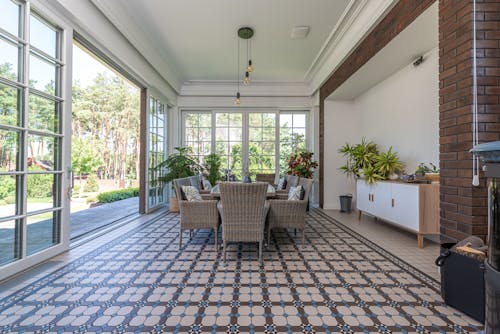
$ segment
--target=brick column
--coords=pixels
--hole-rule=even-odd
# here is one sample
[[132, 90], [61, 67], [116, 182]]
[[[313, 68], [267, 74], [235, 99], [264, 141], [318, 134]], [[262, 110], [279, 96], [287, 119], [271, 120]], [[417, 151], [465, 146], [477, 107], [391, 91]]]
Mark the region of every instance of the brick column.
[[[440, 147], [441, 189], [440, 193], [441, 205], [441, 242], [450, 242], [462, 239], [469, 235], [476, 235], [485, 238], [487, 233], [487, 203], [486, 180], [482, 175], [479, 187], [472, 187], [472, 155], [468, 152], [472, 145], [473, 59], [473, 0], [441, 0], [439, 4], [440, 92]], [[477, 0], [476, 8], [477, 68], [479, 127], [479, 142], [500, 140], [500, 0]]]

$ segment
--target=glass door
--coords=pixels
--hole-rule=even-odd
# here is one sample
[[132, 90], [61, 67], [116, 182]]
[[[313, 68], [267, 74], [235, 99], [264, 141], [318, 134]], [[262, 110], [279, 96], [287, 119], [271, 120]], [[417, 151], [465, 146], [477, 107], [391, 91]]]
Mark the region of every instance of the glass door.
[[157, 166], [166, 159], [167, 147], [167, 107], [157, 99], [151, 96], [149, 100], [148, 123], [148, 144], [149, 148], [148, 153], [148, 172], [148, 211], [166, 203], [167, 197], [167, 187], [161, 179], [164, 175], [164, 169]]
[[63, 142], [64, 138], [62, 108], [64, 103], [61, 82], [63, 64], [61, 50], [62, 31], [30, 8], [29, 3], [6, 0], [0, 0], [0, 270], [0, 279], [26, 268], [62, 251], [62, 217], [65, 213], [66, 201], [63, 195]]

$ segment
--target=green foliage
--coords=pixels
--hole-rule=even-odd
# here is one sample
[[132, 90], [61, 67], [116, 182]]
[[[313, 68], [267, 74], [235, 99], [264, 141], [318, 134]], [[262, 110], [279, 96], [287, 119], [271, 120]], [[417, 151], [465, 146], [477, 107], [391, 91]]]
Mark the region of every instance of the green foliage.
[[98, 192], [99, 190], [99, 188], [98, 179], [96, 175], [92, 173], [87, 177], [86, 182], [83, 189], [84, 192]]
[[397, 153], [393, 152], [391, 146], [387, 152], [383, 152], [378, 155], [376, 159], [375, 168], [378, 170], [379, 174], [385, 178], [389, 177], [390, 175], [401, 171], [403, 167], [403, 165], [399, 159]]
[[168, 156], [168, 158], [154, 168], [166, 168], [166, 173], [162, 178], [161, 176], [161, 181], [166, 182], [171, 182], [178, 178], [182, 178], [195, 175], [200, 173], [202, 168], [190, 155], [192, 153], [190, 148], [186, 147], [174, 147], [177, 153], [173, 153]]
[[72, 142], [72, 167], [76, 175], [80, 175], [95, 172], [102, 166], [102, 159], [96, 148], [98, 147], [98, 143], [92, 140], [87, 138], [83, 138], [73, 137]]
[[98, 202], [103, 203], [109, 203], [129, 198], [139, 196], [139, 189], [137, 188], [126, 188], [128, 189], [123, 189], [112, 191], [100, 193], [97, 197]]
[[[53, 188], [53, 184], [54, 176], [51, 174], [32, 174], [27, 177], [27, 196], [30, 198], [43, 198], [52, 196]], [[32, 170], [40, 170], [42, 169], [37, 167]]]
[[13, 195], [9, 196], [7, 196], [4, 198], [4, 202], [7, 204], [15, 204], [16, 202], [16, 197]]
[[430, 163], [427, 165], [424, 163], [420, 163], [418, 166], [417, 171], [416, 169], [415, 174], [418, 174], [423, 175], [427, 173], [439, 173], [440, 171], [437, 167], [437, 166], [432, 163]]
[[313, 152], [306, 151], [302, 151], [291, 155], [289, 159], [289, 165], [288, 174], [295, 175], [300, 177], [311, 178], [313, 177], [314, 169], [318, 167], [318, 162], [312, 160]]
[[209, 180], [212, 185], [214, 185], [219, 181], [223, 179], [223, 175], [221, 172], [221, 167], [222, 163], [220, 155], [216, 154], [217, 153], [212, 153], [205, 157], [203, 166], [204, 168], [204, 176]]
[[13, 177], [3, 176], [1, 177], [0, 178], [0, 200], [2, 200], [6, 198], [15, 194], [16, 184], [15, 178]]
[[340, 167], [339, 170], [346, 174], [349, 177], [359, 178], [363, 176], [366, 182], [370, 184], [375, 183], [388, 177], [392, 174], [398, 172], [403, 168], [403, 164], [399, 159], [397, 153], [392, 151], [392, 147], [391, 146], [387, 152], [379, 152], [377, 144], [372, 141], [369, 141], [363, 138], [360, 144], [351, 145], [347, 143], [338, 150], [346, 159], [346, 164]]

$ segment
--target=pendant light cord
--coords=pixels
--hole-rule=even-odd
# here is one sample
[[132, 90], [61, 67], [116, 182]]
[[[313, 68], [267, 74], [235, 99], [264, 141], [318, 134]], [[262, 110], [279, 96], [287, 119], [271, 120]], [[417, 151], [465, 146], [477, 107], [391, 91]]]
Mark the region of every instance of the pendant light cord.
[[[478, 143], [478, 113], [477, 90], [477, 62], [476, 39], [476, 0], [473, 0], [473, 146], [476, 146]], [[479, 158], [474, 152], [473, 157], [473, 175], [472, 186], [479, 186]]]

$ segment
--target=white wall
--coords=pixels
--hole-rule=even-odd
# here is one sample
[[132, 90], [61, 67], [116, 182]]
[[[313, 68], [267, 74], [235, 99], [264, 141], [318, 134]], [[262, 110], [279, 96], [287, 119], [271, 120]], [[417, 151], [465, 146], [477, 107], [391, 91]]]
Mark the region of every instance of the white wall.
[[386, 150], [392, 146], [406, 165], [405, 169], [407, 173], [413, 173], [420, 162], [439, 164], [439, 114], [438, 110], [439, 102], [438, 91], [438, 49], [436, 48], [424, 55], [425, 60], [418, 68], [410, 64], [351, 101], [325, 101], [325, 162], [324, 209], [339, 209], [338, 195], [345, 193], [354, 193], [354, 182], [348, 180], [337, 168], [345, 162], [337, 152], [338, 148], [346, 142], [357, 143], [364, 137], [379, 144], [381, 150]]
[[386, 150], [391, 146], [398, 152], [401, 159], [406, 165], [406, 173], [413, 173], [420, 162], [437, 164], [439, 160], [439, 98], [438, 75], [439, 71], [438, 64], [438, 50], [437, 48], [424, 55], [425, 60], [418, 68], [410, 64], [382, 82], [355, 99], [356, 105], [362, 116], [361, 129], [361, 134], [367, 138], [373, 140], [380, 145], [381, 149]]
[[347, 142], [352, 143], [358, 142], [361, 137], [359, 129], [361, 119], [360, 114], [356, 108], [354, 101], [330, 101], [326, 100], [324, 108], [325, 110], [324, 117], [324, 164], [325, 168], [324, 173], [324, 209], [339, 209], [339, 196], [348, 193], [355, 194], [355, 180], [347, 178], [345, 174], [341, 173], [338, 168], [343, 165], [345, 161], [342, 154], [338, 153], [338, 149]]

